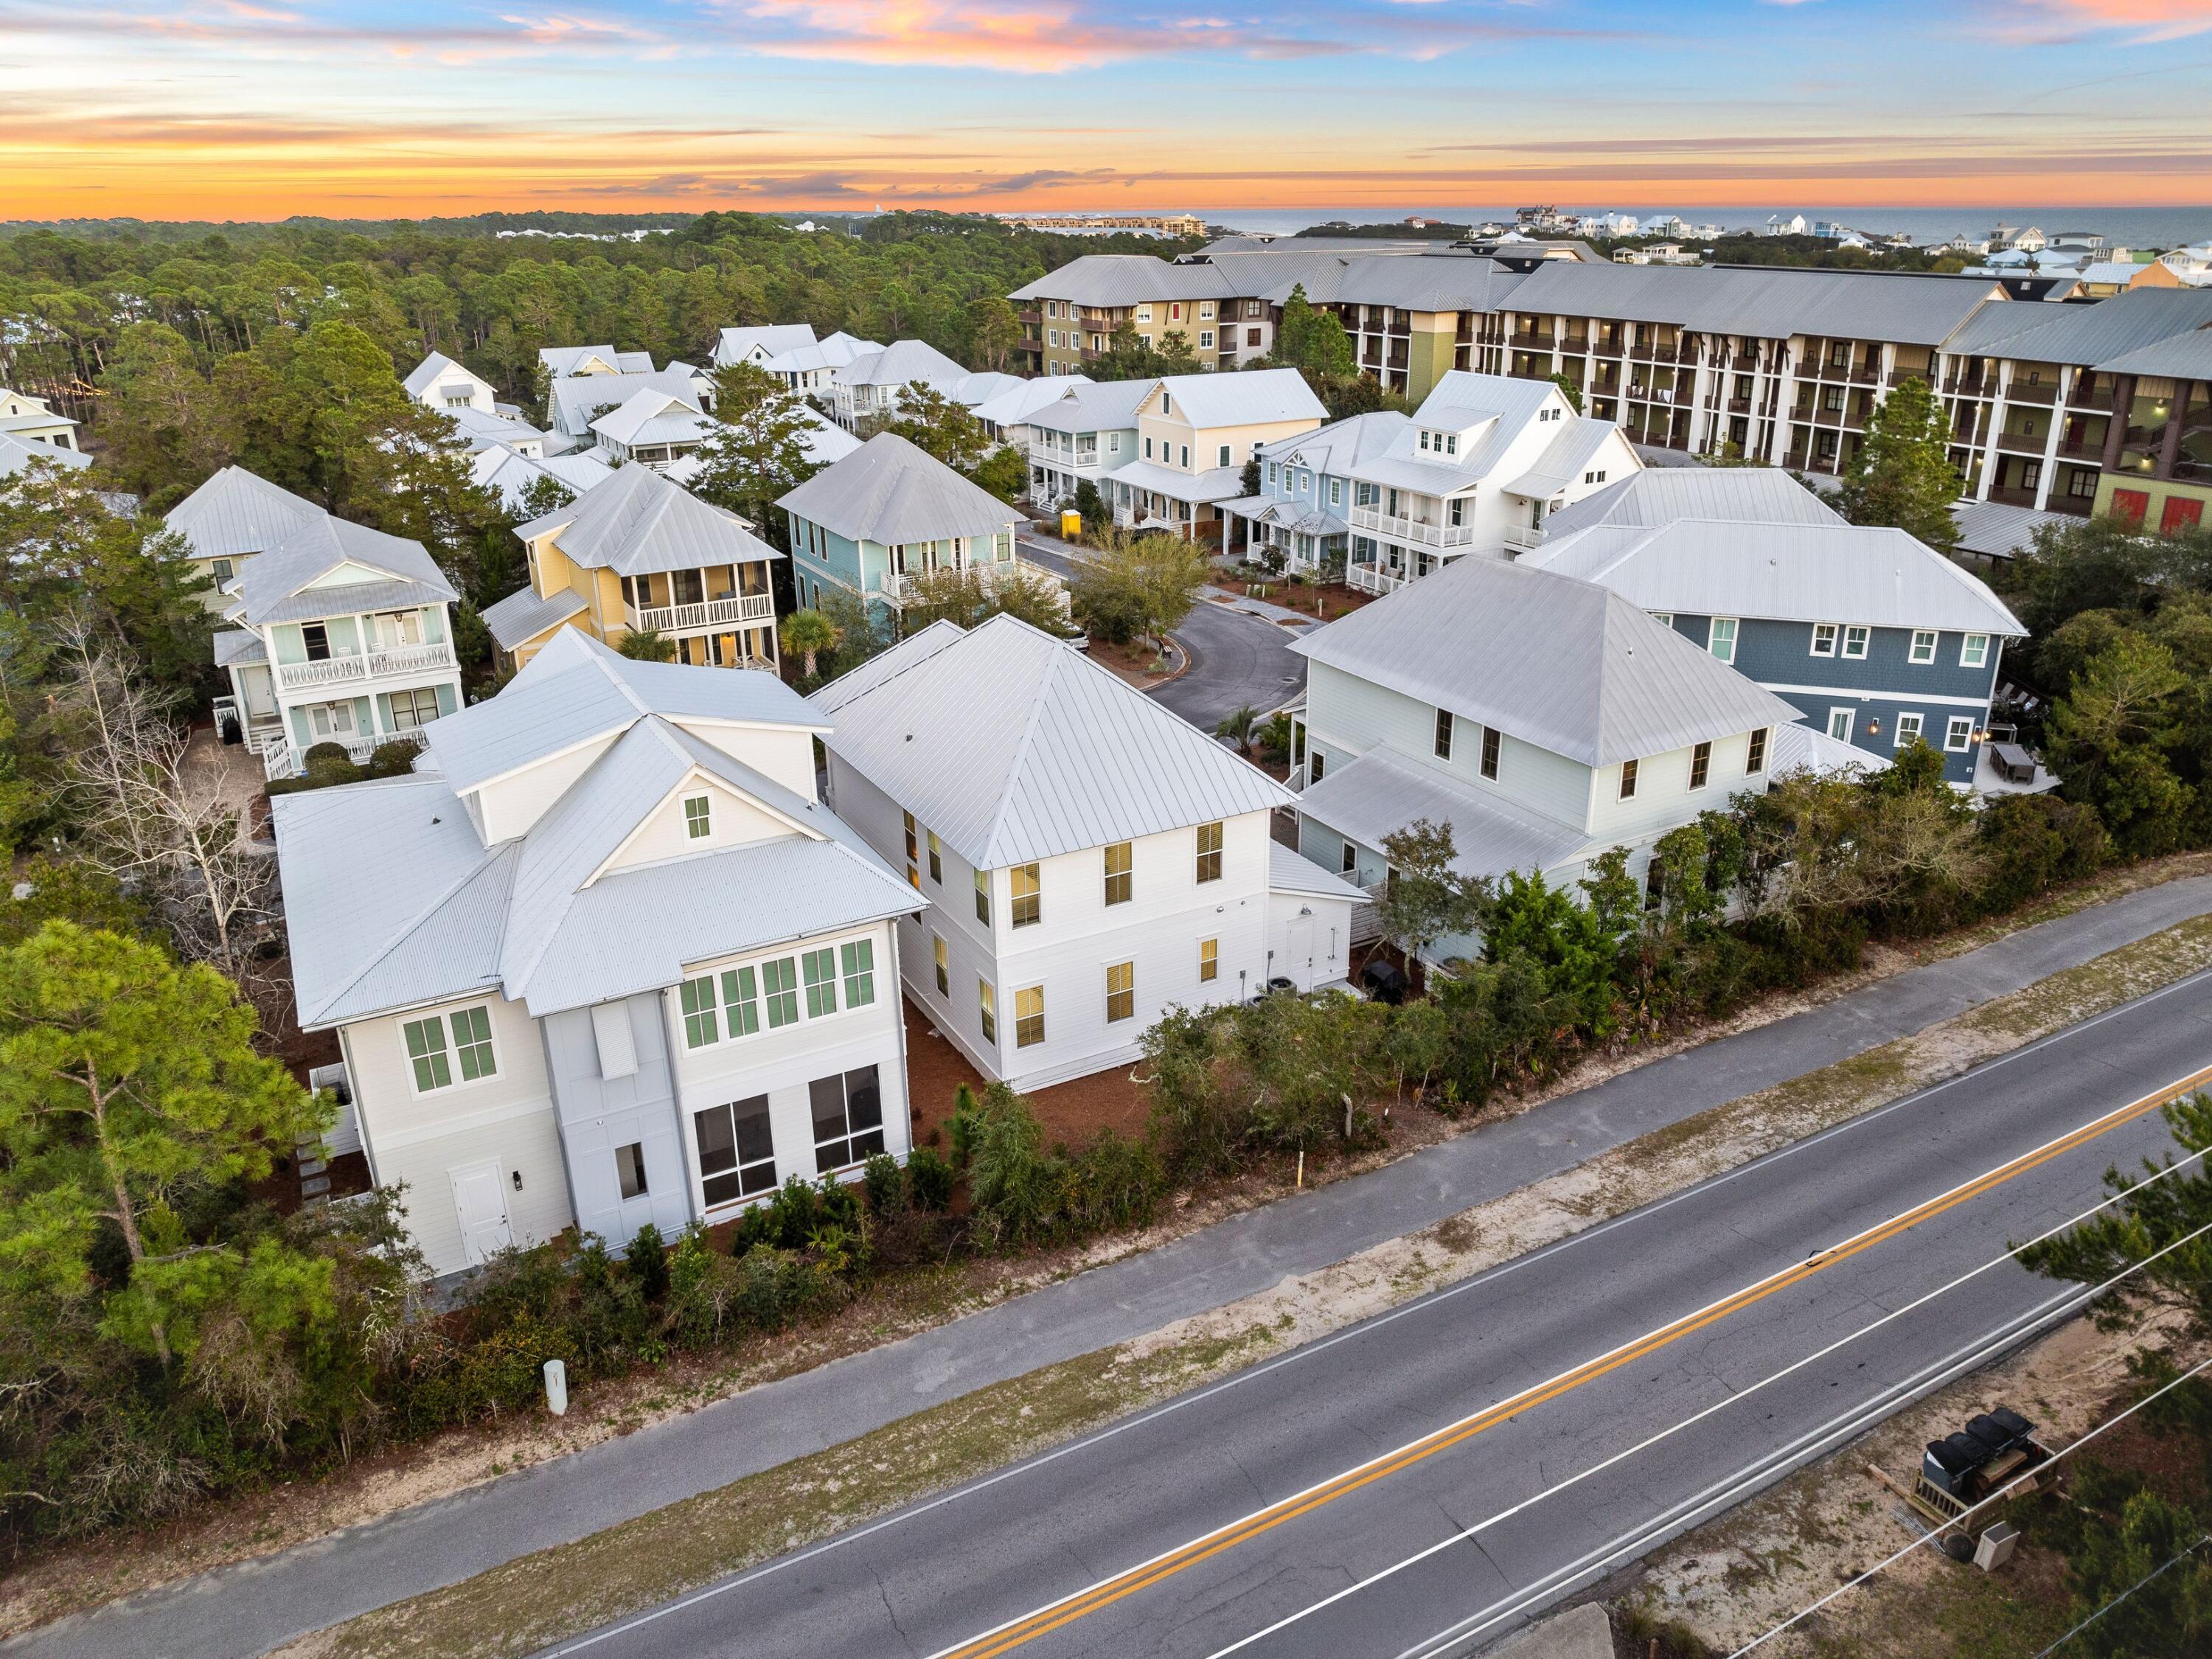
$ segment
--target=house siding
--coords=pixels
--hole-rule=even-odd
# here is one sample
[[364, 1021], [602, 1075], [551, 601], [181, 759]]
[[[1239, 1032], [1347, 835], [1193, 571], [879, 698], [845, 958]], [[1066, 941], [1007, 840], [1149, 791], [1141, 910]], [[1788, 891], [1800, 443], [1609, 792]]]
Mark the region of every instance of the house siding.
[[[635, 1068], [629, 1076], [605, 1077], [591, 1008], [563, 1011], [539, 1022], [566, 1158], [574, 1211], [579, 1230], [623, 1245], [647, 1221], [671, 1237], [693, 1218], [692, 1189], [678, 1119], [672, 1059], [658, 994], [647, 992], [609, 1006], [629, 1029]], [[642, 1146], [647, 1191], [635, 1199], [622, 1198], [615, 1150], [633, 1143]]]

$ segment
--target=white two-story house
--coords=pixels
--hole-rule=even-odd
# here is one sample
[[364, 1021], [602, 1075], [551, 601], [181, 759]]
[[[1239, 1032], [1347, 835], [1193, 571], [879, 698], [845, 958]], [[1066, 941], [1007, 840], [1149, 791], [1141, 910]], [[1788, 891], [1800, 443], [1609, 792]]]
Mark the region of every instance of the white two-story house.
[[[1300, 848], [1310, 860], [1370, 888], [1388, 878], [1383, 839], [1421, 818], [1450, 827], [1462, 872], [1496, 879], [1511, 872], [1540, 872], [1554, 886], [1570, 886], [1608, 848], [1628, 848], [1630, 872], [1642, 880], [1656, 839], [1747, 789], [1764, 790], [1775, 764], [1777, 731], [1797, 720], [1798, 711], [1607, 586], [1483, 557], [1461, 560], [1293, 643], [1308, 664], [1298, 807]], [[1467, 953], [1468, 940], [1437, 943], [1438, 959]]]
[[269, 778], [298, 775], [312, 748], [334, 743], [359, 762], [389, 743], [420, 744], [424, 726], [460, 708], [460, 676], [452, 638], [450, 610], [459, 596], [422, 544], [340, 520], [316, 508], [300, 525], [247, 561], [228, 586], [223, 619], [234, 625], [214, 635], [214, 659], [231, 683], [230, 708], [216, 713], [238, 720], [245, 743], [262, 757]]
[[1165, 528], [1188, 538], [1219, 538], [1224, 532], [1223, 505], [1243, 497], [1243, 469], [1269, 443], [1319, 428], [1327, 412], [1297, 370], [1286, 368], [1164, 377], [1152, 383], [1137, 406], [1137, 455], [1109, 475], [1106, 495], [1117, 523], [1127, 526]]
[[902, 1158], [909, 1148], [896, 921], [923, 902], [816, 799], [812, 745], [824, 719], [774, 677], [630, 661], [569, 630], [549, 644], [498, 696], [438, 722], [415, 774], [279, 798], [273, 813], [301, 1024], [337, 1032], [363, 1149], [378, 1184], [404, 1187], [407, 1226], [434, 1270], [445, 1274], [576, 1227], [619, 1245], [648, 1221], [670, 1236], [691, 1221], [726, 1220], [792, 1176], [845, 1176], [878, 1152]]
[[203, 595], [207, 608], [220, 614], [234, 602], [228, 590], [249, 562], [325, 513], [324, 508], [236, 465], [227, 465], [206, 479], [165, 516], [164, 528], [186, 543], [195, 572], [210, 584]]
[[447, 412], [468, 409], [488, 416], [512, 411], [512, 406], [502, 409], [493, 384], [441, 352], [432, 351], [402, 381], [409, 396], [425, 407]]
[[1276, 981], [1307, 988], [1345, 977], [1358, 891], [1270, 837], [1271, 814], [1292, 798], [1271, 778], [1061, 641], [1004, 614], [969, 630], [937, 622], [815, 694], [828, 718], [829, 798], [837, 811], [927, 902], [927, 910], [900, 923], [905, 994], [985, 1077], [1033, 1088], [1129, 1062], [1163, 1011], [1249, 997]]
[[80, 422], [52, 410], [48, 398], [0, 386], [0, 434], [21, 441], [40, 443], [60, 450], [77, 450], [76, 429]]
[[1030, 467], [1030, 499], [1048, 508], [1073, 503], [1079, 483], [1089, 482], [1103, 494], [1105, 477], [1137, 458], [1138, 453], [1138, 408], [1157, 381], [1140, 380], [1110, 383], [1080, 382], [1048, 404], [1030, 410], [1026, 422], [1026, 445]]
[[1623, 478], [1643, 465], [1617, 424], [1578, 415], [1555, 383], [1454, 370], [1447, 373], [1382, 453], [1362, 456], [1349, 466], [1349, 583], [1366, 592], [1384, 592], [1471, 552], [1494, 557], [1540, 541], [1544, 515]]

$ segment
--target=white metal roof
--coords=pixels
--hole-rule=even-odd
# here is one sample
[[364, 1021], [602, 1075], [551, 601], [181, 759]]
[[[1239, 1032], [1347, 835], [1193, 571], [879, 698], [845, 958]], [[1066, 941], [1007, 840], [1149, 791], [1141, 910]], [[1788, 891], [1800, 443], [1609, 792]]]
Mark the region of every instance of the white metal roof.
[[1844, 524], [1766, 524], [1685, 519], [1656, 528], [1596, 527], [1552, 538], [1522, 557], [1521, 563], [1603, 584], [1651, 611], [1984, 632], [2019, 638], [2027, 630], [1981, 579], [1901, 530]]
[[[234, 588], [238, 599], [229, 613], [252, 625], [458, 599], [459, 594], [422, 544], [317, 511], [315, 514], [242, 567]], [[313, 585], [347, 565], [374, 574], [370, 578], [334, 585]]]
[[1152, 461], [1136, 460], [1104, 476], [1130, 489], [1151, 491], [1179, 501], [1195, 503], [1218, 502], [1237, 498], [1243, 491], [1243, 469], [1241, 465], [1212, 467], [1188, 473]]
[[516, 527], [515, 534], [527, 543], [550, 532], [556, 547], [570, 561], [588, 568], [611, 569], [625, 575], [780, 559], [786, 556], [751, 532], [738, 515], [705, 502], [644, 464], [632, 460], [567, 507]]
[[1410, 426], [1411, 417], [1400, 412], [1384, 410], [1354, 416], [1310, 432], [1274, 441], [1261, 448], [1262, 459], [1308, 468], [1322, 474], [1349, 475], [1355, 465], [1381, 458]]
[[419, 398], [426, 387], [448, 378], [465, 383], [472, 392], [478, 386], [490, 391], [494, 389], [483, 378], [441, 352], [432, 351], [403, 380], [404, 389], [412, 397]]
[[83, 452], [62, 447], [35, 438], [24, 438], [0, 431], [0, 478], [12, 477], [27, 470], [34, 462], [46, 462], [63, 471], [85, 470], [93, 465], [93, 457]]
[[1368, 896], [1354, 884], [1304, 856], [1297, 849], [1270, 838], [1268, 887], [1271, 892], [1303, 895], [1367, 902]]
[[1772, 775], [1779, 778], [1801, 770], [1826, 775], [1855, 770], [1867, 775], [1889, 769], [1890, 760], [1850, 743], [1829, 737], [1825, 732], [1802, 721], [1776, 727], [1772, 734], [1770, 764]]
[[1593, 494], [1547, 515], [1544, 522], [1547, 539], [1598, 525], [1654, 528], [1678, 519], [1732, 520], [1765, 523], [1839, 524], [1846, 521], [1816, 495], [1784, 471], [1771, 467], [1644, 468], [1612, 482]]
[[185, 538], [197, 558], [231, 557], [267, 550], [307, 521], [324, 514], [325, 509], [236, 465], [227, 465], [207, 478], [165, 516], [166, 528]]
[[1030, 410], [1027, 422], [1030, 428], [1081, 433], [1133, 428], [1137, 423], [1137, 409], [1158, 381], [1147, 379], [1103, 383], [1083, 381], [1050, 404]]
[[896, 648], [865, 688], [851, 693], [835, 684], [817, 696], [837, 722], [824, 744], [978, 868], [997, 868], [1292, 803], [1283, 786], [1066, 644], [1003, 614], [963, 633], [933, 630]]
[[1014, 290], [1009, 297], [1017, 302], [1040, 298], [1065, 299], [1080, 305], [1109, 308], [1124, 307], [1158, 301], [1227, 298], [1232, 291], [1225, 276], [1211, 264], [1179, 264], [1149, 255], [1085, 255]]
[[854, 386], [878, 385], [902, 386], [915, 380], [940, 386], [965, 379], [970, 372], [927, 343], [915, 338], [893, 342], [878, 352], [858, 356], [835, 371], [834, 379], [837, 384]]
[[609, 366], [611, 371], [622, 374], [650, 374], [653, 368], [650, 353], [643, 351], [618, 351], [610, 344], [542, 348], [538, 355], [551, 379], [557, 380], [577, 375], [580, 365], [595, 358]]
[[1380, 849], [1384, 840], [1420, 818], [1451, 827], [1456, 870], [1464, 876], [1498, 878], [1510, 872], [1549, 871], [1576, 858], [1589, 842], [1579, 828], [1546, 817], [1500, 795], [1478, 789], [1411, 757], [1382, 746], [1332, 767], [1298, 796], [1298, 811], [1370, 849]]
[[897, 434], [884, 432], [872, 436], [852, 453], [779, 498], [777, 505], [847, 539], [889, 545], [957, 537], [985, 536], [1009, 531], [1018, 516], [1016, 511]]
[[738, 362], [757, 351], [764, 361], [779, 354], [817, 343], [811, 325], [799, 324], [722, 327], [720, 331], [713, 361], [719, 366]]
[[485, 607], [480, 616], [501, 648], [509, 651], [586, 610], [588, 602], [573, 588], [565, 588], [552, 595], [541, 597], [527, 586]]
[[1172, 414], [1198, 428], [1262, 424], [1305, 419], [1321, 422], [1328, 413], [1299, 371], [1294, 368], [1231, 372], [1214, 372], [1163, 377], [1158, 386], [1172, 398]]
[[1468, 555], [1369, 605], [1293, 641], [1290, 648], [1309, 659], [1481, 722], [1592, 768], [1796, 720], [1797, 711], [1654, 619], [1642, 607], [1605, 586], [1528, 566]]
[[471, 459], [471, 476], [476, 484], [497, 490], [505, 507], [511, 512], [523, 507], [525, 493], [538, 478], [549, 476], [578, 495], [584, 493], [611, 477], [612, 470], [595, 452], [586, 450], [555, 456], [526, 456], [504, 444], [494, 444], [477, 453]]
[[1013, 386], [1001, 389], [973, 406], [974, 415], [1003, 428], [1027, 425], [1032, 414], [1065, 398], [1072, 390], [1093, 385], [1089, 377], [1079, 374], [1040, 376], [1015, 381]]

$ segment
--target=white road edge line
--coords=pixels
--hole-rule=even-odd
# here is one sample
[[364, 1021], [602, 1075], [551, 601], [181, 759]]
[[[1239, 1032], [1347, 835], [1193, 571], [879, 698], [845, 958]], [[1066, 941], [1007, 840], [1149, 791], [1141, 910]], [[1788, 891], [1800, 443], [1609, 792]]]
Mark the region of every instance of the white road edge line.
[[2212, 976], [2209, 968], [1904, 1097], [1632, 1211], [1496, 1266], [1201, 1389], [1161, 1403], [1119, 1422], [790, 1554], [748, 1569], [662, 1606], [538, 1652], [532, 1659], [562, 1659], [922, 1515], [1253, 1382], [1398, 1320], [1431, 1310], [1456, 1297], [1697, 1197], [1843, 1134], [1859, 1130], [1948, 1090], [1969, 1077], [1978, 1077], [2162, 1000]]
[[[1209, 1659], [1223, 1659], [1327, 1607], [1358, 1593], [1510, 1519], [1595, 1476], [1757, 1394], [1978, 1278], [2014, 1260], [2020, 1252], [2069, 1230], [2128, 1195], [2117, 1193], [2069, 1220], [1929, 1291], [1810, 1354], [1522, 1502], [1472, 1524], [1375, 1573], [1207, 1656]], [[2066, 1303], [2085, 1305], [2160, 1255], [2212, 1231], [2212, 1223], [2128, 1269], [2100, 1285], [2085, 1291], [2065, 1291], [2026, 1317], [2033, 1320], [2050, 1316], [2051, 1310]], [[1510, 1616], [1503, 1601], [1417, 1644], [1401, 1658], [1430, 1650], [1438, 1642], [1459, 1639], [1476, 1620]], [[1868, 1407], [1862, 1406], [1843, 1413], [1801, 1438], [1814, 1443], [1835, 1432], [1838, 1425], [1861, 1415]], [[1936, 1370], [1952, 1364], [1960, 1356], [1983, 1349], [1991, 1339], [1984, 1336], [1936, 1363]], [[2159, 1179], [2205, 1157], [2200, 1152], [2160, 1171]], [[1525, 1588], [1508, 1600], [1517, 1601], [1526, 1599]], [[2147, 1180], [2131, 1191], [2139, 1191], [2152, 1183]], [[2019, 1316], [2000, 1330], [2021, 1324]], [[1882, 1395], [1893, 1394], [1898, 1385], [1891, 1385]], [[1648, 1522], [1636, 1535], [1650, 1530]], [[1773, 1453], [1758, 1462], [1771, 1462]]]

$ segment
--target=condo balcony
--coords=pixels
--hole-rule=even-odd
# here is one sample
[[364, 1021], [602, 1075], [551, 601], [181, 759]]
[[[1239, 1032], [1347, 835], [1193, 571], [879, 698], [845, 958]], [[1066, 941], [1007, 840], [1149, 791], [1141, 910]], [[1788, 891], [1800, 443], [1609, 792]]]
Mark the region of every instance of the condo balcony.
[[449, 642], [373, 648], [366, 652], [332, 654], [322, 659], [275, 665], [276, 684], [285, 691], [361, 684], [455, 668], [457, 663]]

